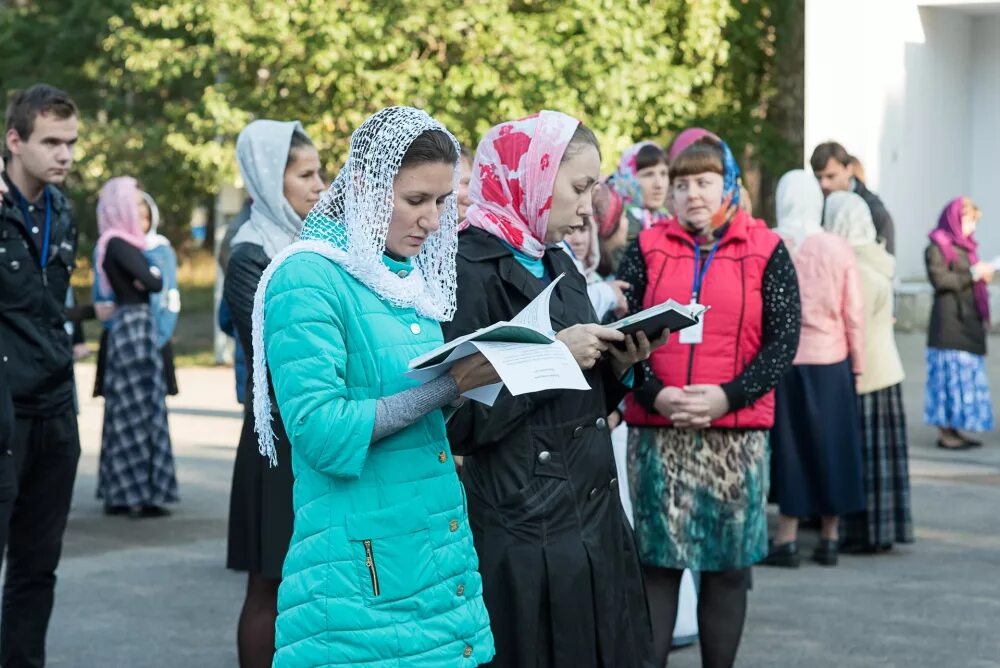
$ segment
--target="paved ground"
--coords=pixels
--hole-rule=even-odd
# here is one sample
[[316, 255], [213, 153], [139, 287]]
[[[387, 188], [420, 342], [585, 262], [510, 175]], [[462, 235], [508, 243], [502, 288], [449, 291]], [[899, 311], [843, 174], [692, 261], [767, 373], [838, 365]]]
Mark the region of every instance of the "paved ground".
[[[976, 668], [1000, 665], [1000, 436], [993, 435], [984, 449], [967, 453], [943, 453], [933, 448], [933, 432], [919, 424], [923, 376], [922, 337], [902, 334], [899, 341], [909, 373], [905, 394], [911, 420], [913, 490], [918, 543], [881, 557], [844, 557], [839, 568], [826, 570], [809, 564], [797, 572], [757, 568], [746, 635], [737, 665], [745, 668], [898, 666]], [[49, 643], [50, 666], [75, 668], [214, 667], [235, 666], [234, 633], [244, 578], [224, 570], [225, 541], [232, 462], [240, 425], [240, 409], [234, 401], [230, 369], [183, 369], [179, 374], [183, 395], [170, 400], [172, 430], [183, 500], [171, 519], [142, 522], [104, 517], [94, 496], [96, 460], [100, 439], [101, 401], [86, 398], [82, 400], [81, 427], [84, 451], [66, 543]], [[696, 648], [672, 656], [671, 667], [689, 668], [700, 665]], [[82, 391], [91, 387], [93, 367], [84, 365], [77, 370]], [[1000, 389], [1000, 357], [994, 356], [991, 368], [993, 386]]]

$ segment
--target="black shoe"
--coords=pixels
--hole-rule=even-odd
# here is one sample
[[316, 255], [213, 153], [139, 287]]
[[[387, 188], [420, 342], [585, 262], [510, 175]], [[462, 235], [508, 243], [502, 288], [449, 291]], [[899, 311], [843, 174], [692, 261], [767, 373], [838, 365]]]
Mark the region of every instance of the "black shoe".
[[816, 547], [813, 553], [813, 560], [824, 566], [836, 566], [838, 563], [838, 541], [822, 539]]
[[761, 565], [789, 568], [799, 568], [800, 564], [800, 557], [798, 549], [797, 541], [793, 541], [777, 545], [770, 542], [768, 556], [761, 563]]
[[144, 506], [139, 505], [128, 508], [128, 514], [131, 519], [136, 519], [157, 518], [170, 516], [170, 511], [163, 507], [152, 505]]
[[973, 445], [966, 441], [962, 441], [960, 444], [952, 445], [947, 445], [941, 440], [937, 440], [937, 447], [941, 449], [952, 451], [958, 451], [970, 449]]
[[975, 448], [983, 446], [983, 442], [978, 440], [966, 437], [962, 437], [963, 441], [968, 448]]
[[104, 514], [107, 516], [121, 516], [129, 514], [130, 510], [129, 506], [123, 505], [105, 505], [104, 508]]

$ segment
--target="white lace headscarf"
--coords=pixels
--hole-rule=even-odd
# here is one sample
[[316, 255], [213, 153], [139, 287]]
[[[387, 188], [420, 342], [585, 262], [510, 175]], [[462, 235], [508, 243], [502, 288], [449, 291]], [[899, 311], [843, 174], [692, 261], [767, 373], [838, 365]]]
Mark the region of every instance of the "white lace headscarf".
[[[414, 140], [426, 131], [435, 130], [446, 133], [455, 146], [455, 154], [459, 155], [459, 143], [446, 128], [423, 111], [408, 107], [387, 107], [370, 116], [353, 134], [347, 162], [329, 189], [308, 215], [298, 240], [274, 257], [262, 277], [255, 295], [252, 322], [254, 413], [260, 453], [269, 458], [272, 466], [277, 465], [273, 431], [263, 330], [264, 320], [264, 298], [270, 278], [285, 259], [298, 252], [314, 252], [331, 259], [384, 300], [400, 308], [413, 308], [423, 316], [439, 321], [451, 321], [456, 309], [457, 197], [453, 194], [446, 199], [437, 231], [428, 237], [414, 260], [413, 270], [403, 278], [392, 271], [383, 262], [387, 234], [393, 210], [393, 186], [404, 156]], [[459, 166], [456, 160], [453, 182], [457, 188]]]

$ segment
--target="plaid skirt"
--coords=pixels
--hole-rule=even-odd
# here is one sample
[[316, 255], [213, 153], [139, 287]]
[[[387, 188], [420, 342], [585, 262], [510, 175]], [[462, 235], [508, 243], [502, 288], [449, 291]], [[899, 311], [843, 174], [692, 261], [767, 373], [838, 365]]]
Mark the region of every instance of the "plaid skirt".
[[867, 550], [887, 549], [895, 543], [909, 543], [914, 541], [911, 507], [906, 421], [900, 385], [900, 384], [860, 396], [858, 402], [862, 428], [862, 444], [863, 478], [866, 497], [866, 510], [845, 517], [841, 530], [846, 545]]
[[105, 402], [102, 441], [98, 474], [97, 496], [108, 506], [157, 505], [178, 501], [177, 483], [169, 433], [165, 400], [166, 388], [162, 367], [163, 361], [155, 341], [154, 323], [148, 305], [124, 305], [117, 308], [107, 339], [107, 354], [103, 388]]

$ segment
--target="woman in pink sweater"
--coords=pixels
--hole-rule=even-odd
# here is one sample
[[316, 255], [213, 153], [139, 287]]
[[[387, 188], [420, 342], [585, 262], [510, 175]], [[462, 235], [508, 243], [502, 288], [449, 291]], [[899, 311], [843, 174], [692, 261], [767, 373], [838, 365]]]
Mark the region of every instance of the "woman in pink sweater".
[[777, 387], [775, 425], [772, 431], [772, 488], [781, 512], [778, 532], [764, 564], [797, 568], [800, 562], [797, 541], [798, 520], [802, 517], [822, 516], [821, 539], [813, 554], [814, 560], [826, 566], [836, 565], [838, 557], [838, 516], [864, 509], [859, 417], [857, 411], [855, 378], [862, 373], [864, 364], [864, 304], [855, 255], [850, 245], [843, 239], [822, 230], [823, 195], [814, 176], [801, 169], [787, 173], [778, 184], [776, 201], [778, 230], [793, 257], [799, 283], [802, 307], [801, 336], [793, 366]]

